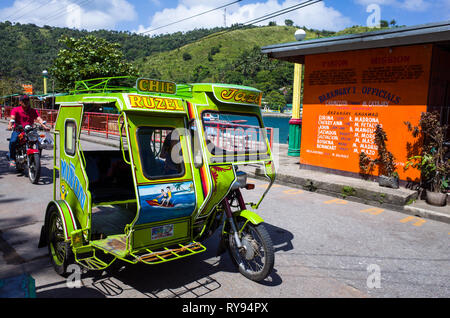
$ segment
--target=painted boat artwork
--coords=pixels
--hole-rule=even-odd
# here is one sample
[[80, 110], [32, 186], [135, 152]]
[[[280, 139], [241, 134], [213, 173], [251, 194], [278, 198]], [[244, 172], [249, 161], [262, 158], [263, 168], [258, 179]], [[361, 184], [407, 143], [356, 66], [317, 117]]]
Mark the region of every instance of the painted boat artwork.
[[158, 199], [154, 199], [152, 200], [146, 200], [147, 203], [152, 206], [166, 207], [174, 207], [174, 205], [173, 203], [169, 201], [170, 202], [164, 202], [162, 198], [159, 202]]
[[142, 186], [138, 186], [141, 207], [136, 224], [142, 224], [150, 222], [161, 221], [177, 218], [189, 216], [194, 212], [196, 201], [193, 182], [189, 181], [187, 182], [183, 182], [159, 184]]

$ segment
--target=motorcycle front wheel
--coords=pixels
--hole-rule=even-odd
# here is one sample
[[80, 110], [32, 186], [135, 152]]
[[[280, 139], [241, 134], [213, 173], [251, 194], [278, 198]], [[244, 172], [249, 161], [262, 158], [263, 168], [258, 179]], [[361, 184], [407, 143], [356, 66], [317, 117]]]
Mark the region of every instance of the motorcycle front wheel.
[[[266, 229], [263, 224], [254, 225], [249, 222], [245, 224], [245, 220], [238, 220], [236, 225], [238, 229], [241, 229], [239, 235], [242, 244], [242, 248], [238, 248], [234, 238], [234, 235], [230, 233], [228, 237], [228, 248], [232, 261], [238, 268], [240, 273], [252, 281], [262, 281], [270, 274], [274, 266], [274, 250], [272, 241]], [[242, 229], [244, 225], [246, 226]]]
[[30, 156], [29, 160], [28, 171], [28, 175], [31, 182], [31, 183], [36, 184], [38, 183], [40, 176], [41, 169], [40, 158], [39, 153], [35, 153]]

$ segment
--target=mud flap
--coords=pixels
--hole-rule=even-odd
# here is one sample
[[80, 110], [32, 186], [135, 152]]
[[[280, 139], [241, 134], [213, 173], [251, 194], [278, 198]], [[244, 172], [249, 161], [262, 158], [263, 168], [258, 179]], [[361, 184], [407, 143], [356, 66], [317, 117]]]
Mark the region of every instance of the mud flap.
[[48, 245], [48, 241], [46, 235], [46, 228], [45, 224], [41, 227], [40, 240], [39, 238], [38, 248], [40, 248], [44, 247]]

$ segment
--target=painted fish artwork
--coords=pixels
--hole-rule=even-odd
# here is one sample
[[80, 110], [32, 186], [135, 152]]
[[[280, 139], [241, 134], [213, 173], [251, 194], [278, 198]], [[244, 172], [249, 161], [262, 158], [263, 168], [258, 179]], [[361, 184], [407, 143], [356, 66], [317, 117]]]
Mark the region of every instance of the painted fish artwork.
[[172, 219], [188, 216], [194, 212], [196, 201], [193, 182], [188, 180], [187, 182], [169, 183], [142, 186], [138, 187], [141, 208], [139, 213], [139, 217], [136, 224], [141, 224], [158, 221], [162, 221]]

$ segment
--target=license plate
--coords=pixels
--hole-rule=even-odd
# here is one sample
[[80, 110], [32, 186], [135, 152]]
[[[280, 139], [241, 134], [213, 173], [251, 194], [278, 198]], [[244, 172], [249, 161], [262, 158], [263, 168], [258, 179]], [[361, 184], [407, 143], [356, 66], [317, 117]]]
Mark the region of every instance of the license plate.
[[151, 230], [151, 238], [152, 240], [156, 240], [173, 236], [174, 234], [174, 225], [172, 224], [168, 224], [166, 225], [165, 225], [154, 227]]

